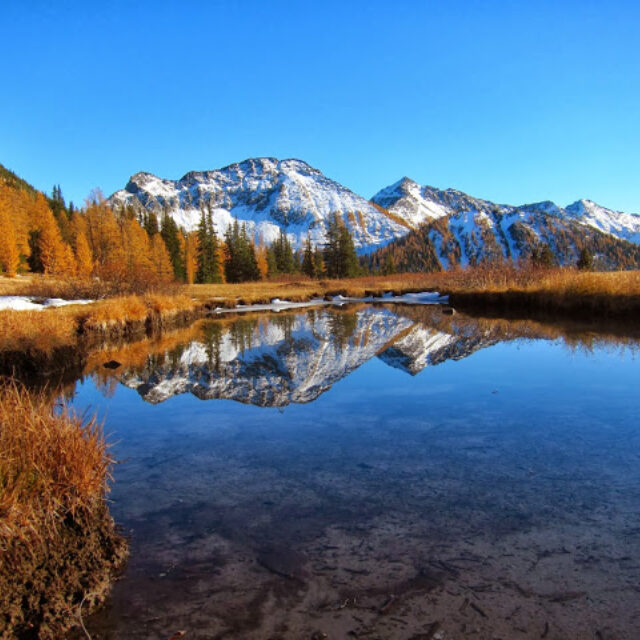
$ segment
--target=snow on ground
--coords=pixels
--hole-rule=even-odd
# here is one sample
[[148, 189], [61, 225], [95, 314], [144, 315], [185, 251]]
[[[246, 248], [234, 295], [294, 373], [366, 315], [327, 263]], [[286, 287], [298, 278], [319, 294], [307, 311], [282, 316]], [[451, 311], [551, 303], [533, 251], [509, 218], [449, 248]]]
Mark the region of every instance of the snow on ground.
[[381, 297], [367, 297], [363, 298], [347, 297], [340, 295], [334, 296], [329, 300], [317, 298], [304, 302], [293, 302], [275, 298], [268, 304], [238, 305], [232, 308], [223, 308], [219, 307], [214, 310], [216, 314], [243, 312], [270, 311], [276, 312], [307, 307], [328, 306], [339, 306], [346, 303], [375, 302], [421, 305], [430, 304], [444, 304], [448, 303], [449, 298], [436, 292], [421, 292], [417, 293], [409, 293], [397, 296], [389, 293]]
[[27, 311], [40, 311], [45, 309], [76, 304], [81, 305], [93, 303], [95, 300], [65, 300], [57, 298], [44, 299], [35, 297], [17, 296], [0, 296], [0, 310]]

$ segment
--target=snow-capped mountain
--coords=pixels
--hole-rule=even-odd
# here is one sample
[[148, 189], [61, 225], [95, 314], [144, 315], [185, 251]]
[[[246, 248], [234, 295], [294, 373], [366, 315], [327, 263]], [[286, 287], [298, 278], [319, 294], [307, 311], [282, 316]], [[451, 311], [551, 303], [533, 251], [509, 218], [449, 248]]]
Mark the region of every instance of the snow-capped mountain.
[[161, 214], [166, 211], [186, 230], [195, 230], [200, 222], [202, 211], [211, 211], [217, 234], [223, 234], [235, 218], [244, 223], [257, 240], [260, 236], [268, 244], [278, 237], [281, 228], [286, 231], [295, 246], [302, 247], [308, 231], [314, 244], [323, 244], [328, 223], [334, 212], [339, 215], [352, 233], [356, 247], [361, 250], [381, 246], [407, 233], [407, 225], [394, 219], [365, 199], [327, 177], [306, 163], [297, 159], [254, 158], [213, 171], [190, 172], [177, 181], [162, 179], [146, 172], [133, 175], [124, 189], [116, 192], [108, 199], [112, 207], [119, 208], [129, 205], [138, 211], [144, 209]]
[[574, 217], [577, 221], [601, 231], [640, 245], [640, 215], [614, 211], [603, 207], [589, 200], [582, 199], [566, 207], [565, 214]]
[[[314, 245], [325, 243], [327, 226], [334, 213], [338, 214], [350, 230], [360, 254], [375, 251], [416, 231], [423, 234], [426, 225], [433, 248], [432, 268], [471, 264], [485, 258], [516, 258], [529, 256], [537, 243], [549, 244], [561, 264], [574, 263], [583, 246], [603, 255], [604, 265], [618, 266], [618, 256], [627, 253], [624, 245], [615, 245], [615, 239], [640, 244], [640, 215], [612, 211], [587, 200], [581, 200], [563, 208], [550, 201], [515, 206], [495, 203], [473, 197], [454, 189], [443, 190], [421, 185], [406, 177], [378, 192], [369, 202], [302, 161], [294, 159], [254, 158], [217, 170], [187, 173], [181, 180], [166, 180], [144, 172], [133, 175], [125, 188], [113, 194], [108, 201], [114, 208], [131, 207], [138, 211], [168, 212], [186, 231], [197, 228], [203, 211], [210, 211], [217, 232], [222, 235], [235, 219], [246, 224], [250, 234], [268, 244], [277, 238], [283, 228], [297, 248], [301, 247], [308, 232]], [[636, 265], [634, 256], [628, 266]]]
[[[581, 200], [563, 209], [551, 201], [516, 206], [499, 204], [476, 198], [452, 189], [443, 190], [421, 185], [405, 178], [374, 195], [372, 201], [395, 215], [411, 222], [415, 230], [383, 251], [403, 253], [399, 267], [413, 270], [447, 268], [457, 265], [467, 266], [487, 259], [491, 260], [527, 258], [540, 245], [549, 245], [559, 264], [575, 264], [581, 250], [587, 248], [602, 261], [603, 266], [616, 267], [638, 266], [640, 260], [640, 232], [640, 215], [620, 213], [603, 208], [589, 201]], [[416, 254], [406, 258], [403, 247], [407, 247]]]
[[425, 223], [444, 217], [461, 210], [488, 210], [495, 206], [493, 203], [473, 198], [461, 192], [451, 189], [445, 191], [429, 186], [422, 186], [405, 176], [398, 182], [383, 189], [373, 196], [371, 201], [395, 215], [401, 218], [415, 228]]
[[494, 203], [490, 201], [475, 198], [454, 189], [441, 190], [430, 186], [423, 186], [406, 177], [396, 183], [379, 191], [371, 200], [391, 213], [407, 221], [415, 228], [420, 225], [447, 216], [458, 216], [465, 213], [510, 214], [544, 213], [561, 219], [566, 218], [579, 223], [628, 241], [640, 244], [640, 215], [613, 211], [600, 206], [590, 200], [580, 200], [563, 208], [550, 201], [514, 206]]

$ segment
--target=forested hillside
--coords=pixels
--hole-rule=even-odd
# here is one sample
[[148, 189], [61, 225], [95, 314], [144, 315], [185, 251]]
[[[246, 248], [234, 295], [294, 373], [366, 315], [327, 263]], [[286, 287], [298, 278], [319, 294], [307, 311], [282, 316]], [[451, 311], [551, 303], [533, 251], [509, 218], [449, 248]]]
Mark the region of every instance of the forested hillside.
[[234, 220], [221, 238], [216, 232], [211, 213], [203, 208], [197, 228], [191, 232], [179, 227], [174, 218], [165, 212], [159, 218], [156, 213], [125, 206], [114, 211], [99, 192], [94, 192], [81, 209], [66, 204], [60, 186], [54, 186], [51, 197], [42, 193], [0, 165], [0, 272], [10, 276], [27, 272], [68, 277], [95, 278], [105, 282], [117, 282], [134, 291], [175, 281], [193, 283], [239, 282], [302, 272], [311, 277], [347, 277], [359, 274], [359, 267], [352, 238], [342, 217], [335, 213], [328, 222], [326, 242], [322, 248], [312, 244], [309, 234], [304, 248], [296, 251], [282, 229], [278, 238], [269, 246], [255, 240], [245, 223]]
[[371, 271], [406, 271], [413, 272], [432, 271], [490, 263], [535, 261], [543, 263], [547, 266], [575, 266], [579, 264], [604, 270], [640, 268], [640, 246], [570, 219], [535, 210], [506, 214], [496, 210], [487, 212], [462, 212], [432, 220], [366, 257], [365, 264]]

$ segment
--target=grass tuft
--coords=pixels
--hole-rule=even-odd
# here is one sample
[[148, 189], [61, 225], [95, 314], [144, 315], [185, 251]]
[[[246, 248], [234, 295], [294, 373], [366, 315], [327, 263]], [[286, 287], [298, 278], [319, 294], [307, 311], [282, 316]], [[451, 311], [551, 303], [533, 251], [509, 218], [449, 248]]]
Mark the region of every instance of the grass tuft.
[[91, 508], [96, 500], [101, 500], [107, 492], [112, 462], [100, 425], [93, 419], [84, 423], [77, 417], [66, 411], [56, 412], [44, 394], [33, 395], [9, 380], [0, 385], [0, 549], [5, 549], [7, 540], [16, 536], [26, 539], [26, 532], [37, 534], [38, 538], [55, 534], [60, 522], [70, 515], [75, 518], [84, 510]]
[[103, 600], [108, 591], [113, 574], [122, 564], [126, 555], [126, 543], [116, 531], [106, 505], [112, 460], [100, 426], [95, 419], [84, 421], [66, 410], [58, 410], [45, 394], [31, 394], [11, 381], [2, 381], [0, 388], [0, 638], [62, 638], [66, 630], [78, 623], [76, 612], [81, 602], [89, 610]]

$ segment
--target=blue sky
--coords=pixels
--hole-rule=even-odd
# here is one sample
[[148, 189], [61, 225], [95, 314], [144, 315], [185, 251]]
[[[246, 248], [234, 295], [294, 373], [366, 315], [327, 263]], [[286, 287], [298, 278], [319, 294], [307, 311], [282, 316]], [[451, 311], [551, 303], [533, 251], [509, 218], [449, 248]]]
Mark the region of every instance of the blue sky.
[[131, 174], [141, 170], [176, 179], [191, 169], [214, 169], [252, 156], [299, 157], [365, 197], [406, 175], [423, 184], [461, 189], [475, 196], [516, 204], [550, 198], [563, 205], [584, 196], [611, 207], [640, 213], [640, 3], [631, 1], [441, 2], [396, 1], [248, 2], [49, 2], [3, 0], [0, 24], [0, 52], [4, 64], [0, 100], [0, 162], [43, 190], [59, 182], [65, 195], [78, 203], [97, 185], [107, 194], [123, 186]]

